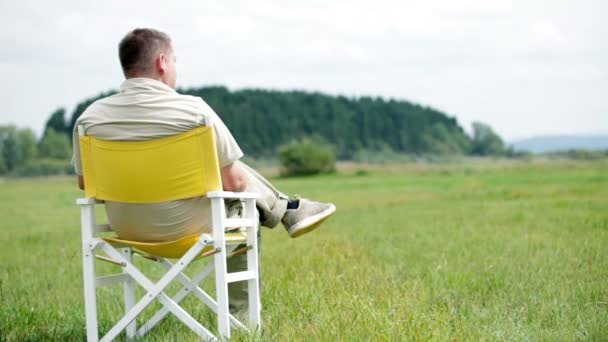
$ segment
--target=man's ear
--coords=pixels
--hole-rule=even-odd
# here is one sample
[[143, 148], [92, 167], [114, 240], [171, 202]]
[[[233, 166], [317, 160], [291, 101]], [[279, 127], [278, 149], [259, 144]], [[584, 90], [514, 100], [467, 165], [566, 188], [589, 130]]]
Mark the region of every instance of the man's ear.
[[155, 60], [155, 66], [159, 74], [164, 75], [167, 69], [166, 59], [165, 55], [161, 53], [161, 54], [158, 55]]

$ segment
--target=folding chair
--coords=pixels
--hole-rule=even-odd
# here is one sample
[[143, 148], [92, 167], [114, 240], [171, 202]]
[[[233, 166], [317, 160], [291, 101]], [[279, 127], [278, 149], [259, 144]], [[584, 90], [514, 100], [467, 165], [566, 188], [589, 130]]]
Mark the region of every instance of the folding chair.
[[[96, 287], [117, 283], [124, 284], [125, 314], [100, 340], [111, 341], [126, 328], [126, 338], [142, 337], [170, 312], [202, 338], [210, 341], [218, 338], [178, 305], [191, 292], [216, 313], [220, 338], [230, 338], [231, 324], [236, 328], [250, 329], [229, 313], [227, 283], [248, 280], [249, 302], [249, 328], [261, 327], [258, 263], [258, 220], [254, 194], [221, 191], [222, 187], [212, 127], [200, 127], [178, 135], [150, 141], [105, 141], [84, 135], [84, 130], [79, 126], [81, 155], [86, 197], [77, 200], [81, 213], [84, 283], [87, 341], [99, 341], [98, 331]], [[111, 230], [109, 224], [96, 224], [95, 205], [105, 200], [132, 203], [148, 203], [187, 198], [203, 195], [210, 199], [212, 212], [212, 235], [203, 234], [163, 243], [150, 243], [97, 237], [97, 233]], [[138, 253], [161, 264], [168, 270], [155, 284], [132, 263], [132, 253]], [[247, 270], [228, 274], [226, 259], [232, 254], [243, 253], [247, 252]], [[95, 259], [100, 259], [123, 267], [121, 273], [96, 278]], [[162, 304], [162, 308], [137, 330], [136, 317], [156, 299]], [[225, 199], [239, 199], [244, 202], [243, 216], [237, 218], [226, 218]], [[213, 255], [213, 260], [190, 279], [183, 271], [195, 259]], [[215, 270], [216, 301], [197, 285]], [[163, 291], [174, 279], [184, 286], [171, 298]], [[136, 302], [135, 282], [145, 288], [146, 294]], [[245, 232], [241, 230], [226, 233], [226, 229], [246, 227]], [[244, 250], [234, 251], [235, 246], [247, 243]], [[94, 255], [98, 251], [103, 251], [105, 255]], [[173, 264], [170, 258], [180, 259]]]

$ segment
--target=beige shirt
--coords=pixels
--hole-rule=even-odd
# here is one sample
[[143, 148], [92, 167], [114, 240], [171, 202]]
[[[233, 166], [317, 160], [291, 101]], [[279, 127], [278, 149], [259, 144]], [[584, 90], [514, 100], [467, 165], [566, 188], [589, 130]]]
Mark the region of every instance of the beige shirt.
[[[179, 94], [174, 90], [161, 82], [146, 78], [133, 78], [125, 81], [120, 87], [119, 93], [99, 100], [90, 105], [78, 119], [73, 134], [73, 163], [77, 174], [82, 175], [78, 134], [78, 126], [83, 126], [86, 135], [91, 135], [104, 140], [136, 141], [156, 139], [185, 132], [199, 126], [213, 126], [215, 134], [220, 168], [230, 164], [243, 157], [243, 153], [230, 132], [220, 118], [201, 98]], [[146, 204], [139, 204], [112, 202], [106, 202], [106, 210], [109, 222], [113, 229], [121, 238], [143, 241], [166, 241], [210, 230], [210, 201], [202, 196], [183, 200]]]

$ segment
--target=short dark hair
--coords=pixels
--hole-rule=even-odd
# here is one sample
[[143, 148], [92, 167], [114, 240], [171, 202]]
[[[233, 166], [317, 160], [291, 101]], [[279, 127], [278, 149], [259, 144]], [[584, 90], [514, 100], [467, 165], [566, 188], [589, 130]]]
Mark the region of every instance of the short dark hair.
[[144, 73], [149, 72], [155, 57], [159, 50], [166, 51], [171, 48], [171, 40], [168, 35], [160, 31], [153, 29], [141, 28], [137, 28], [128, 33], [119, 43], [119, 58], [125, 77], [131, 77], [140, 73]]

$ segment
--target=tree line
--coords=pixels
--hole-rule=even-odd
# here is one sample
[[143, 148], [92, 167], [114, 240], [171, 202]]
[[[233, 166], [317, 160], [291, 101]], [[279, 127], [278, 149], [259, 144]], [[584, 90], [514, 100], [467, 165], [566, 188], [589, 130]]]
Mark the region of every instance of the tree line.
[[[428, 153], [437, 154], [457, 153], [461, 154], [494, 155], [505, 153], [507, 149], [502, 140], [490, 127], [482, 123], [474, 123], [472, 137], [466, 134], [455, 118], [437, 110], [401, 100], [366, 97], [350, 98], [343, 96], [331, 96], [316, 92], [292, 91], [280, 91], [257, 89], [230, 91], [225, 86], [177, 89], [179, 93], [201, 97], [213, 108], [227, 125], [246, 154], [253, 157], [274, 157], [281, 146], [290, 142], [308, 138], [333, 145], [339, 159], [350, 159], [359, 150], [390, 150], [401, 153], [422, 154]], [[48, 124], [57, 131], [62, 131], [70, 135], [77, 119], [92, 102], [115, 93], [110, 91], [78, 103], [68, 123], [64, 123], [57, 111]]]
[[[332, 96], [316, 92], [251, 89], [231, 91], [224, 86], [177, 89], [180, 93], [201, 97], [216, 111], [229, 128], [246, 155], [255, 158], [275, 158], [281, 147], [297, 141], [311, 141], [333, 146], [337, 158], [343, 160], [355, 159], [360, 152], [375, 153], [392, 152], [406, 154], [508, 155], [513, 153], [489, 126], [478, 122], [473, 124], [473, 135], [467, 135], [455, 118], [435, 109], [403, 100], [387, 99], [376, 97], [356, 97]], [[64, 108], [56, 109], [47, 120], [42, 137], [38, 141], [32, 131], [11, 126], [0, 126], [0, 146], [2, 153], [0, 164], [0, 173], [6, 173], [32, 163], [31, 160], [67, 160], [71, 154], [71, 134], [77, 119], [91, 103], [116, 92], [109, 91], [79, 102], [68, 119]]]
[[[19, 128], [13, 125], [0, 125], [0, 174], [11, 174], [27, 176], [43, 175], [63, 173], [74, 173], [69, 162], [72, 151], [71, 145], [65, 130], [56, 130], [51, 127], [48, 121], [46, 127], [42, 136], [38, 139], [33, 131], [28, 128]], [[65, 109], [59, 109], [52, 114], [51, 118], [63, 117], [65, 114]]]

